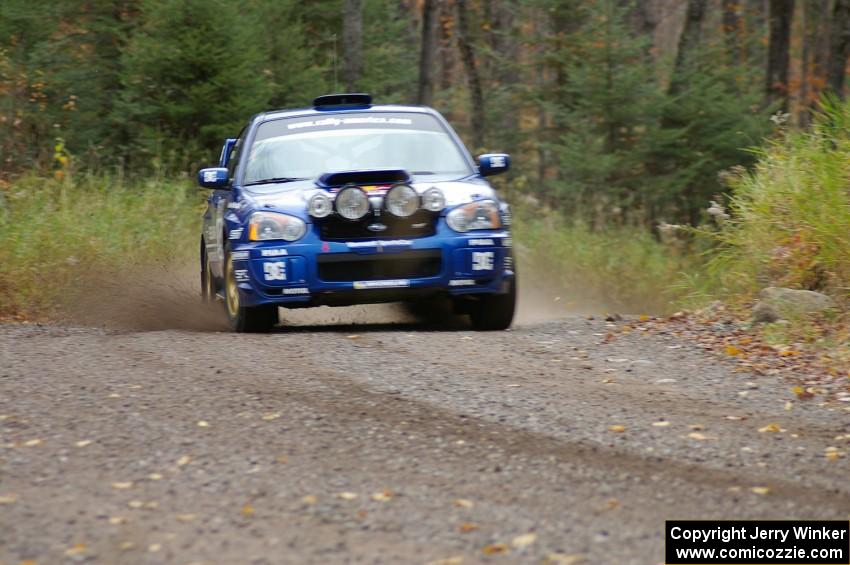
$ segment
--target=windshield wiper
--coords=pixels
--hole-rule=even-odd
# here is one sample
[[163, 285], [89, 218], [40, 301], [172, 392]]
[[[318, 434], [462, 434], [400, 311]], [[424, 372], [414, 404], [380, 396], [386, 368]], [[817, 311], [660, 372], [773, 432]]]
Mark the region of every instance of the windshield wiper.
[[245, 186], [250, 186], [263, 184], [278, 183], [285, 183], [298, 181], [309, 180], [305, 178], [289, 177], [274, 177], [276, 178], [271, 178], [254, 181], [242, 184]]

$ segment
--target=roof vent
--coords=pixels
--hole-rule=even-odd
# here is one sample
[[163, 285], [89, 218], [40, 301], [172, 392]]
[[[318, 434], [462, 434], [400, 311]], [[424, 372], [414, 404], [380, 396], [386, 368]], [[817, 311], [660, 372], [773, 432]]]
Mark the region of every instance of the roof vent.
[[313, 104], [318, 109], [325, 109], [329, 107], [336, 107], [340, 106], [351, 107], [369, 107], [372, 101], [371, 95], [366, 93], [342, 93], [340, 94], [332, 94], [320, 96], [314, 99]]

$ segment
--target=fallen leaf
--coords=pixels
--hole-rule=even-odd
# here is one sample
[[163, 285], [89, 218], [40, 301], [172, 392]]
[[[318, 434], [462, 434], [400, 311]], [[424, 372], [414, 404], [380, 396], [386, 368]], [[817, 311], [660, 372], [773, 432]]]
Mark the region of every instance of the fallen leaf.
[[833, 452], [827, 452], [826, 451], [825, 456], [828, 460], [833, 461], [838, 460], [841, 456], [840, 452], [835, 451], [831, 451]]
[[703, 441], [707, 440], [714, 439], [710, 437], [703, 434], [699, 432], [692, 432], [688, 434], [689, 439], [690, 438], [699, 441]]
[[254, 509], [250, 504], [246, 504], [241, 508], [240, 513], [244, 516], [252, 516], [256, 513]]
[[793, 408], [793, 403], [790, 401], [786, 401], [784, 407], [786, 411], [791, 411]]
[[509, 548], [507, 544], [501, 543], [497, 543], [495, 544], [488, 545], [482, 548], [483, 553], [487, 555], [498, 554], [503, 554], [508, 552]]
[[621, 433], [625, 432], [626, 428], [622, 425], [612, 425], [608, 427], [609, 431], [617, 433]]
[[111, 525], [118, 525], [126, 523], [127, 520], [123, 517], [119, 517], [118, 516], [114, 517], [109, 517], [107, 522]]
[[82, 543], [78, 543], [65, 550], [65, 555], [70, 557], [84, 554], [86, 550], [86, 545]]
[[465, 508], [472, 508], [474, 504], [473, 502], [467, 499], [458, 498], [453, 501], [453, 504], [458, 507]]
[[348, 340], [349, 339], [359, 339], [361, 335], [353, 334], [351, 335], [346, 336]]
[[17, 500], [17, 495], [12, 494], [10, 495], [0, 495], [0, 505], [6, 505], [15, 503]]
[[338, 498], [345, 500], [354, 500], [359, 497], [357, 493], [349, 492], [342, 492], [337, 495]]
[[184, 466], [188, 464], [191, 460], [190, 456], [186, 455], [185, 455], [181, 457], [176, 462], [178, 466]]
[[29, 447], [33, 446], [37, 446], [43, 444], [43, 440], [41, 439], [32, 439], [32, 440], [25, 441], [23, 445]]
[[537, 538], [537, 534], [533, 533], [528, 533], [516, 537], [512, 540], [511, 544], [514, 548], [521, 549], [526, 547], [534, 543]]
[[463, 533], [467, 533], [475, 531], [479, 529], [478, 525], [471, 523], [461, 523], [458, 527], [459, 532]]
[[130, 508], [139, 509], [137, 508], [142, 508], [144, 504], [142, 501], [138, 500], [132, 500], [127, 503], [127, 504]]
[[268, 413], [262, 416], [261, 418], [266, 421], [271, 421], [277, 419], [281, 417], [281, 413], [279, 412], [275, 412], [271, 413]]
[[164, 476], [159, 473], [152, 473], [148, 475], [148, 479], [154, 481], [162, 480]]
[[115, 489], [120, 490], [124, 490], [132, 488], [134, 483], [130, 481], [131, 482], [113, 482], [111, 486]]
[[199, 427], [203, 427], [204, 428], [209, 427], [209, 423], [206, 421], [202, 420], [197, 422], [197, 426]]
[[152, 553], [155, 553], [161, 550], [161, 544], [156, 543], [148, 546], [148, 551]]
[[726, 355], [733, 356], [737, 356], [741, 354], [742, 350], [735, 346], [730, 344], [725, 347], [724, 351]]
[[124, 541], [126, 542], [122, 542], [119, 546], [120, 551], [127, 551], [131, 549], [135, 548], [135, 543], [130, 541]]
[[752, 487], [751, 490], [753, 493], [761, 495], [766, 495], [770, 492], [770, 488], [768, 487]]
[[547, 556], [545, 564], [550, 565], [577, 565], [585, 561], [584, 555], [580, 554], [564, 554], [554, 553]]
[[777, 433], [782, 431], [781, 427], [775, 423], [770, 423], [763, 427], [758, 430], [761, 433]]
[[657, 427], [666, 427], [670, 425], [670, 422], [666, 421], [657, 421], [652, 423], [652, 426]]
[[371, 496], [372, 500], [376, 501], [385, 502], [390, 501], [393, 497], [393, 491], [385, 490], [380, 492], [375, 493]]
[[425, 565], [463, 565], [463, 561], [464, 561], [462, 556], [455, 556], [451, 557], [445, 558], [429, 562]]
[[305, 504], [311, 505], [316, 504], [318, 500], [316, 496], [314, 495], [308, 495], [303, 497], [302, 496], [301, 502]]
[[197, 516], [197, 514], [189, 513], [186, 513], [182, 514], [177, 514], [176, 517], [177, 520], [182, 522], [186, 522], [193, 521]]
[[85, 447], [91, 444], [93, 440], [80, 440], [75, 443], [76, 447], [80, 448]]

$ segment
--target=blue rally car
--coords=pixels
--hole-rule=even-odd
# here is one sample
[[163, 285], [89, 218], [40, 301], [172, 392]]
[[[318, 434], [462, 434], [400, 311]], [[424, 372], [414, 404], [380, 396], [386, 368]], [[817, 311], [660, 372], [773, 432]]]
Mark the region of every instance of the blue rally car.
[[501, 330], [510, 326], [514, 314], [517, 288], [510, 230], [511, 213], [484, 177], [508, 171], [511, 159], [505, 154], [481, 155], [476, 163], [445, 119], [432, 108], [409, 106], [372, 105], [368, 94], [340, 94], [317, 97], [312, 108], [264, 112], [253, 117], [236, 138], [225, 141], [218, 167], [199, 170], [199, 185], [212, 190], [204, 217], [200, 249], [202, 293], [209, 302], [223, 300], [228, 321], [235, 331], [266, 331], [278, 323], [278, 307], [290, 308], [403, 301], [422, 304], [432, 299], [452, 300], [455, 313], [468, 314], [475, 330]]

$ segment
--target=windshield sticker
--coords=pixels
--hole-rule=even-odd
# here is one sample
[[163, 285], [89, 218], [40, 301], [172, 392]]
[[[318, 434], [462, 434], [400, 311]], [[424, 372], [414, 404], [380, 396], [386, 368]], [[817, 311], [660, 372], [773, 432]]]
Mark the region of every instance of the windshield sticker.
[[376, 124], [405, 125], [412, 125], [413, 121], [408, 118], [389, 118], [374, 116], [367, 116], [365, 117], [353, 117], [340, 119], [338, 118], [327, 118], [319, 120], [312, 120], [288, 124], [286, 128], [290, 130], [314, 127], [321, 127], [325, 128], [351, 125]]

